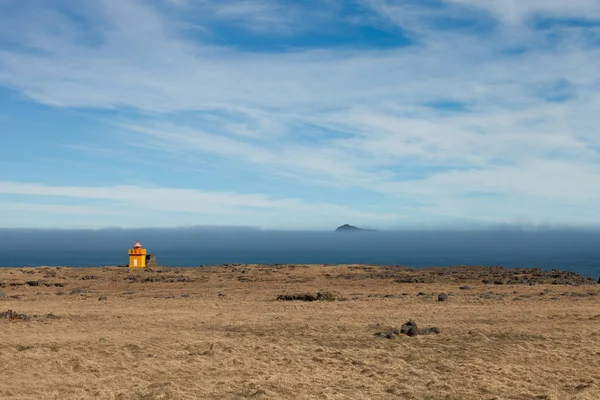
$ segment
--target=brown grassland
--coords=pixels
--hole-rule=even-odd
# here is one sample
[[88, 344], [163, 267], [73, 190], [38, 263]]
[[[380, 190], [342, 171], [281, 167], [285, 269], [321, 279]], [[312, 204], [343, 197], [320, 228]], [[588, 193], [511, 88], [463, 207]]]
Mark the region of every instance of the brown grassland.
[[[478, 274], [431, 279], [437, 272], [354, 265], [342, 266], [289, 266], [233, 265], [197, 268], [153, 268], [139, 271], [116, 267], [86, 268], [0, 268], [0, 313], [9, 310], [27, 314], [31, 320], [0, 319], [0, 399], [455, 399], [582, 399], [600, 400], [600, 285], [482, 283]], [[423, 327], [436, 326], [442, 333], [411, 337], [402, 335], [389, 339], [373, 336], [390, 326], [398, 327], [411, 318]], [[316, 293], [320, 290], [338, 291], [346, 299], [335, 301], [276, 301], [279, 294]], [[449, 293], [448, 301], [437, 301], [440, 292]]]

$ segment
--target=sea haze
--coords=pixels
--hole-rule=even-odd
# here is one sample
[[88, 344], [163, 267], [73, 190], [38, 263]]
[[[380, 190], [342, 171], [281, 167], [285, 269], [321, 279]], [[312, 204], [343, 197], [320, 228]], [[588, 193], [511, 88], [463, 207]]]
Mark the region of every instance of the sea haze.
[[337, 232], [308, 232], [266, 231], [248, 228], [183, 228], [179, 229], [150, 229], [54, 230], [0, 229], [0, 265], [10, 267], [47, 265], [81, 267], [128, 264], [127, 251], [138, 239], [151, 253], [156, 254], [159, 264], [169, 266], [192, 266], [231, 263], [258, 263], [262, 264], [305, 263], [331, 264], [356, 263], [387, 265], [404, 265], [418, 268], [430, 266], [477, 265], [516, 267], [532, 267], [567, 270], [597, 278], [600, 274], [600, 231], [557, 230], [537, 231], [504, 230], [490, 231]]

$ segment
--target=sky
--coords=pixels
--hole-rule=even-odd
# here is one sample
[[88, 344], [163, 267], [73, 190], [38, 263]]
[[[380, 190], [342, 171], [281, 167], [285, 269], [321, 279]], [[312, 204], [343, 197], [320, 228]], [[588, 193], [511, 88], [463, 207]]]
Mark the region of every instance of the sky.
[[0, 227], [70, 228], [191, 226], [196, 225], [256, 226], [271, 229], [332, 229], [344, 223], [382, 229], [435, 227], [530, 226], [600, 226], [600, 1], [594, 0], [221, 0], [0, 0]]

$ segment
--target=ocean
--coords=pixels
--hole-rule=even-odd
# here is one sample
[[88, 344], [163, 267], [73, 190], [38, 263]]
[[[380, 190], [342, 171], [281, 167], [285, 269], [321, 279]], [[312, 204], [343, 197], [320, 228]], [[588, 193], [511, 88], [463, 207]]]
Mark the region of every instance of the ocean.
[[600, 231], [519, 231], [515, 230], [466, 232], [455, 231], [373, 232], [281, 232], [250, 229], [183, 228], [179, 229], [147, 229], [59, 230], [0, 229], [0, 266], [9, 267], [36, 266], [61, 266], [84, 267], [128, 264], [127, 251], [138, 239], [150, 253], [155, 254], [160, 265], [171, 266], [185, 266], [216, 265], [230, 263], [287, 264], [342, 264], [355, 263], [379, 265], [399, 265], [417, 268], [432, 266], [473, 265], [538, 268], [567, 270], [598, 279], [600, 275]]

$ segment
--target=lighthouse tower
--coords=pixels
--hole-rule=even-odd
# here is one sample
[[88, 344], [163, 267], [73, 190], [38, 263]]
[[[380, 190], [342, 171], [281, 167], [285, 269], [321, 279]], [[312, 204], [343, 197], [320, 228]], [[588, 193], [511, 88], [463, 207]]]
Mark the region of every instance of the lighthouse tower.
[[133, 248], [129, 249], [129, 268], [142, 268], [146, 267], [146, 249], [142, 247], [142, 245], [137, 241], [133, 247]]

